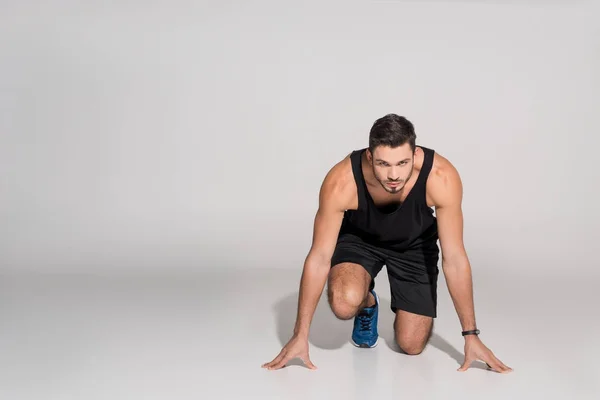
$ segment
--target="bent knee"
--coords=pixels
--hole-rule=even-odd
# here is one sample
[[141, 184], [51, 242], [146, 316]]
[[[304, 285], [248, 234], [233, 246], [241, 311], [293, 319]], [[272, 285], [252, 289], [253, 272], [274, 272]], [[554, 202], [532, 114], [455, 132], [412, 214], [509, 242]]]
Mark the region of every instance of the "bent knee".
[[418, 339], [403, 337], [396, 337], [396, 342], [397, 344], [403, 352], [409, 355], [418, 355], [422, 353], [426, 345], [426, 340], [422, 340]]
[[421, 354], [424, 349], [424, 346], [401, 345], [400, 345], [400, 349], [405, 353], [408, 355], [417, 355]]
[[350, 319], [355, 316], [364, 300], [365, 294], [359, 290], [354, 288], [344, 288], [338, 290], [334, 289], [330, 291], [329, 298], [329, 302], [333, 313], [340, 319]]

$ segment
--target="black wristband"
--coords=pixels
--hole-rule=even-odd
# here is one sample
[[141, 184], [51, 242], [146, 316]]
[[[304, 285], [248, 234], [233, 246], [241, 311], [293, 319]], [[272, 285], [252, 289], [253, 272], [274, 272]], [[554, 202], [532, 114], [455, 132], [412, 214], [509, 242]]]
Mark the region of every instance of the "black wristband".
[[471, 335], [478, 335], [480, 334], [480, 330], [479, 329], [475, 329], [475, 330], [462, 331], [462, 336]]

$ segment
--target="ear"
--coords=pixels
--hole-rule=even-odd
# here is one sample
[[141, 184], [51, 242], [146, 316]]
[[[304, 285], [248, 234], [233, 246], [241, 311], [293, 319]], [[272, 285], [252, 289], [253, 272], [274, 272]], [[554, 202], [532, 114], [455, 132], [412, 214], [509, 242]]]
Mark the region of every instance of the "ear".
[[367, 148], [366, 150], [366, 154], [368, 162], [371, 162], [372, 160], [372, 155], [370, 151], [371, 150]]

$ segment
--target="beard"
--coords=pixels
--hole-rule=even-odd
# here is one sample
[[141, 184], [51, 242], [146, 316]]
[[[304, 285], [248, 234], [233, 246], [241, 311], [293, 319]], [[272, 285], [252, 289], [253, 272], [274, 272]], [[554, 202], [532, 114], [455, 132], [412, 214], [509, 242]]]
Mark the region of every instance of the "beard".
[[[376, 179], [380, 184], [385, 191], [391, 194], [395, 194], [400, 192], [404, 189], [405, 184], [410, 178], [412, 175], [412, 169], [408, 176], [402, 179], [399, 179], [392, 181], [386, 178], [384, 178], [378, 175], [374, 167], [373, 168], [373, 173]], [[397, 183], [397, 186], [392, 187], [387, 185], [391, 183]]]

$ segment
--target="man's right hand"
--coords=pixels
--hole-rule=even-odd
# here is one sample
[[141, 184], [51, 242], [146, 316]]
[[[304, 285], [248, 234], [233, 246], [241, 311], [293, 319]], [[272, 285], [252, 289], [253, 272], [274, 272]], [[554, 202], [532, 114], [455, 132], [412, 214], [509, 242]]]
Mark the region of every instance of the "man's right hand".
[[274, 370], [282, 368], [286, 366], [286, 363], [295, 358], [300, 358], [309, 369], [314, 370], [318, 368], [311, 362], [308, 351], [309, 349], [308, 339], [303, 337], [293, 336], [277, 356], [270, 362], [263, 364], [262, 367], [270, 370]]
[[351, 165], [350, 154], [328, 171], [319, 191], [319, 206], [314, 220], [313, 237], [309, 253], [305, 260], [299, 289], [297, 317], [292, 337], [277, 356], [270, 362], [263, 364], [262, 367], [271, 370], [283, 368], [291, 359], [300, 358], [309, 369], [314, 370], [318, 368], [309, 359], [308, 329], [329, 274], [332, 256], [335, 250], [341, 226], [347, 209], [351, 208], [356, 198], [356, 186]]

